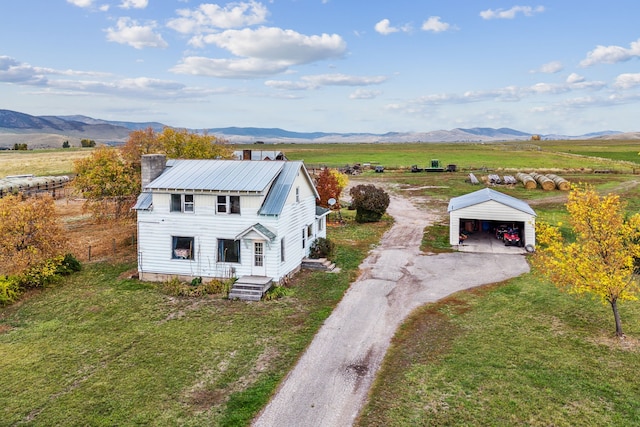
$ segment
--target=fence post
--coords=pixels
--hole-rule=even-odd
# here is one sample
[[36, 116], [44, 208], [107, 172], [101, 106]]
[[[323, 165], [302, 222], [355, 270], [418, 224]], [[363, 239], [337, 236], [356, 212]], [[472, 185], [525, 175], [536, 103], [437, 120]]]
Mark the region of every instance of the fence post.
[[92, 248], [90, 244], [88, 247], [88, 261], [91, 261], [91, 250]]

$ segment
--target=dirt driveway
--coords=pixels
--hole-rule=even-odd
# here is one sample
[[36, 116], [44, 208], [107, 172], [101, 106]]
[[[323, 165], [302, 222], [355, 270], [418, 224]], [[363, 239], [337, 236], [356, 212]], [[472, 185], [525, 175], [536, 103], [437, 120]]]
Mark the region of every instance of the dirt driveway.
[[295, 426], [326, 427], [351, 426], [365, 402], [368, 392], [396, 330], [413, 309], [426, 303], [433, 302], [460, 290], [500, 281], [529, 272], [529, 267], [524, 256], [517, 255], [463, 253], [459, 252], [425, 256], [419, 249], [424, 228], [436, 218], [416, 208], [407, 198], [392, 196], [388, 212], [395, 220], [393, 227], [384, 235], [379, 246], [373, 250], [361, 266], [362, 274], [351, 286], [342, 300], [321, 328], [297, 364], [284, 380], [276, 394], [254, 422], [254, 426]]

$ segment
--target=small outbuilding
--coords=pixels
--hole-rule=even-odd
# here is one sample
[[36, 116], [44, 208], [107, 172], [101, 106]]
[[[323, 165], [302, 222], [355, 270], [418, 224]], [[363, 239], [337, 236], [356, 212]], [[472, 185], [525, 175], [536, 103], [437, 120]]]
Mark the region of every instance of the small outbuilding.
[[495, 230], [502, 226], [518, 229], [523, 246], [535, 247], [535, 224], [536, 212], [525, 202], [513, 197], [488, 188], [485, 188], [468, 194], [450, 199], [448, 210], [450, 218], [450, 242], [451, 246], [458, 245], [461, 233], [495, 233]]

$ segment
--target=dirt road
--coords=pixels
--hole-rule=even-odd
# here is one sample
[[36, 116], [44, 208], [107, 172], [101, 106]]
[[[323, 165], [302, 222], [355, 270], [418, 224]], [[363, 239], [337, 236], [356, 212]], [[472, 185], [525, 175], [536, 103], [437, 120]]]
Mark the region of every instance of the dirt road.
[[283, 381], [275, 396], [253, 423], [257, 427], [291, 426], [320, 427], [351, 426], [365, 402], [370, 387], [397, 328], [413, 309], [428, 302], [433, 302], [457, 291], [514, 277], [529, 271], [529, 267], [523, 255], [506, 255], [510, 259], [505, 263], [505, 255], [461, 253], [457, 252], [428, 256], [421, 253], [419, 248], [424, 228], [435, 219], [417, 208], [407, 199], [392, 195], [388, 213], [396, 219], [393, 227], [384, 235], [379, 246], [373, 250], [361, 266], [362, 274], [351, 286], [338, 306], [327, 320], [295, 367]]

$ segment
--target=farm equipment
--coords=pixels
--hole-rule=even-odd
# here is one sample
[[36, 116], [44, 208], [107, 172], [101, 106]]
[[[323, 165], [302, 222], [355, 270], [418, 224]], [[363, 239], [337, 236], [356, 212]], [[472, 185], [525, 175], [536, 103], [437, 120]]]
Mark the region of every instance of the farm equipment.
[[429, 166], [425, 169], [428, 172], [443, 172], [444, 170], [440, 161], [441, 160], [436, 159], [432, 159]]

